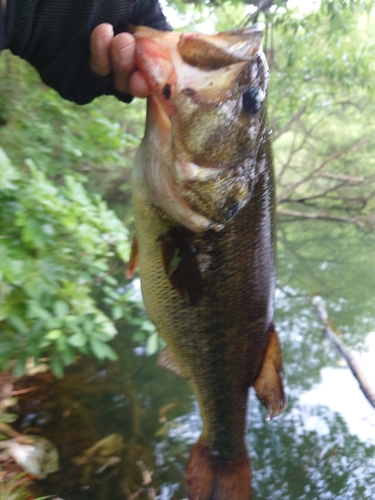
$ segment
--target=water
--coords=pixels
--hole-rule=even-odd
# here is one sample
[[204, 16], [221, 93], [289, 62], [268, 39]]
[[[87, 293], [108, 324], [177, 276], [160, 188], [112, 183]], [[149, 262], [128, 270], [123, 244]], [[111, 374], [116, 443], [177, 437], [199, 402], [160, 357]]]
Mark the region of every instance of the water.
[[[324, 302], [333, 325], [342, 335], [342, 340], [359, 358], [362, 367], [375, 391], [375, 333], [374, 236], [349, 226], [321, 222], [284, 224], [279, 229], [279, 286], [276, 299], [276, 323], [283, 347], [289, 404], [284, 414], [270, 423], [265, 422], [265, 412], [252, 394], [250, 402], [248, 440], [253, 470], [253, 500], [329, 500], [365, 500], [375, 498], [375, 411], [366, 400], [349, 370], [328, 340], [323, 337], [320, 323], [310, 299], [318, 294]], [[71, 369], [62, 382], [50, 383], [42, 374], [28, 383], [41, 385], [32, 399], [20, 399], [23, 427], [38, 428], [57, 445], [61, 458], [61, 470], [43, 482], [45, 494], [57, 493], [63, 500], [118, 500], [134, 498], [144, 499], [179, 500], [187, 498], [183, 471], [191, 447], [199, 435], [201, 424], [195, 400], [185, 381], [157, 366], [155, 357], [145, 357], [130, 339], [132, 331], [126, 326], [114, 343], [121, 360], [117, 363], [99, 364], [90, 360], [82, 360]], [[121, 462], [96, 475], [98, 463], [85, 468], [75, 465], [71, 460], [100, 439], [113, 433], [123, 436], [126, 446]], [[150, 485], [142, 486], [142, 470], [152, 474]]]

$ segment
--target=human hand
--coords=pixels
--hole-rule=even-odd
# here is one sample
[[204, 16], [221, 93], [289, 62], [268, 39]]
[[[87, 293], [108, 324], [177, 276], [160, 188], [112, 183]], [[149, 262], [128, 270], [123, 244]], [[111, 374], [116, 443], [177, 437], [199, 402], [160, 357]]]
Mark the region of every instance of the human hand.
[[100, 76], [107, 76], [113, 72], [114, 85], [117, 90], [125, 94], [131, 94], [136, 97], [147, 97], [152, 91], [150, 87], [139, 71], [137, 70], [135, 56], [135, 38], [129, 33], [123, 32], [114, 36], [112, 24], [104, 23], [97, 26], [92, 32], [90, 41], [91, 51], [91, 67], [94, 72]]

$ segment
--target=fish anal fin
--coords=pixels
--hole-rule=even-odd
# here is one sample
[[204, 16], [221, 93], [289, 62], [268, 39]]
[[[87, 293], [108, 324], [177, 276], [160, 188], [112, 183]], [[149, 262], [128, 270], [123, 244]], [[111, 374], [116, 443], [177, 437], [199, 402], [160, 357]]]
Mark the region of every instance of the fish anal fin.
[[246, 450], [233, 460], [222, 460], [203, 443], [199, 440], [192, 448], [190, 460], [187, 466], [186, 474], [188, 485], [188, 500], [250, 500], [251, 496], [251, 478], [250, 465]]
[[171, 349], [167, 346], [163, 350], [159, 356], [158, 361], [158, 365], [164, 368], [169, 370], [179, 376], [183, 377], [183, 375], [179, 366]]
[[183, 297], [188, 296], [192, 305], [196, 306], [202, 297], [203, 293], [203, 285], [196, 252], [192, 242], [192, 232], [180, 226], [174, 228], [165, 235], [160, 236], [163, 265], [170, 282], [174, 289]]
[[283, 374], [282, 353], [277, 334], [272, 326], [272, 330], [269, 343], [261, 370], [257, 379], [253, 385], [257, 397], [267, 409], [268, 415], [270, 420], [281, 413], [286, 408], [287, 402], [287, 398], [284, 391], [283, 378]]
[[138, 241], [136, 235], [133, 240], [128, 266], [126, 272], [126, 278], [129, 279], [133, 277], [138, 267], [139, 262]]

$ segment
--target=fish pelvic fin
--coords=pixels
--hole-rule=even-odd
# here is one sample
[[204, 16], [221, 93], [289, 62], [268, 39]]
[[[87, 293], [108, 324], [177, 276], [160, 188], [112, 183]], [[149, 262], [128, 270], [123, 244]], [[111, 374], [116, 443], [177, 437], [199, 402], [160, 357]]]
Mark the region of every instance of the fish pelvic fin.
[[138, 241], [136, 236], [134, 236], [129, 261], [126, 272], [125, 276], [128, 280], [129, 279], [133, 277], [138, 267], [139, 261]]
[[200, 440], [192, 448], [190, 460], [187, 466], [186, 473], [188, 485], [188, 500], [251, 500], [251, 477], [250, 464], [246, 449], [235, 459], [230, 461], [222, 459]]
[[169, 370], [177, 375], [182, 377], [184, 376], [179, 366], [173, 353], [169, 347], [168, 346], [163, 349], [158, 359], [157, 364], [162, 367]]
[[272, 329], [269, 343], [260, 373], [257, 379], [253, 385], [257, 397], [267, 409], [269, 421], [280, 414], [287, 406], [287, 398], [284, 389], [283, 379], [284, 381], [282, 358], [282, 353], [277, 334], [272, 324]]

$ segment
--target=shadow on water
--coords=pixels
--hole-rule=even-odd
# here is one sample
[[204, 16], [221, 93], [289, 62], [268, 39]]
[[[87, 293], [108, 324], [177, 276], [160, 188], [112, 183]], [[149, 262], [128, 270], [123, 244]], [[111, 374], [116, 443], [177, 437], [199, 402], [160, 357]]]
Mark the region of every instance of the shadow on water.
[[[345, 375], [348, 371], [330, 344], [323, 339], [319, 322], [309, 301], [310, 295], [319, 294], [325, 301], [330, 317], [342, 333], [342, 340], [353, 350], [364, 350], [368, 333], [375, 330], [374, 237], [360, 232], [351, 227], [320, 223], [310, 224], [294, 223], [280, 226], [279, 251], [279, 286], [276, 303], [276, 322], [283, 346], [290, 405], [284, 414], [271, 423], [265, 422], [265, 414], [252, 394], [251, 398], [248, 439], [253, 468], [253, 500], [316, 500], [371, 500], [375, 495], [375, 429], [358, 414], [354, 425], [349, 426], [346, 415], [356, 411], [356, 401], [365, 399], [354, 381], [351, 390], [344, 381], [331, 396], [347, 404], [339, 414], [330, 404], [320, 404], [319, 394], [324, 395], [323, 373], [328, 369]], [[121, 359], [116, 363], [100, 364], [92, 360], [84, 359], [70, 369], [63, 381], [51, 382], [45, 374], [28, 380], [28, 384], [40, 386], [32, 398], [19, 399], [20, 424], [23, 429], [38, 430], [58, 446], [61, 460], [60, 471], [43, 481], [46, 493], [57, 493], [63, 500], [107, 500], [138, 499], [180, 500], [186, 498], [184, 470], [190, 447], [199, 435], [201, 425], [196, 403], [185, 381], [157, 366], [155, 358], [136, 354], [129, 332], [123, 331], [116, 340], [115, 347]], [[99, 464], [93, 462], [85, 466], [73, 464], [72, 459], [110, 434], [120, 434], [126, 446], [120, 451], [121, 461], [108, 466], [98, 475]], [[357, 427], [368, 425], [365, 439], [358, 436]], [[153, 473], [151, 482], [146, 488], [143, 484], [148, 472]], [[305, 400], [313, 392], [318, 395], [316, 399]], [[365, 411], [375, 413], [368, 404]]]

